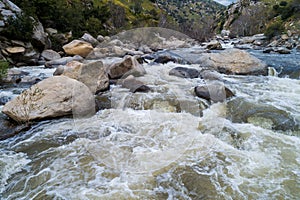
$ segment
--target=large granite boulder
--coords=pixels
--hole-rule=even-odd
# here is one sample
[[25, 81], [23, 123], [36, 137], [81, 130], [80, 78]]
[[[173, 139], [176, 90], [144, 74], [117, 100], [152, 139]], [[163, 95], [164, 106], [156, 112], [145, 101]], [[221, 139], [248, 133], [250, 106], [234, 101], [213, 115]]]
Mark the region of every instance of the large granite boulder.
[[267, 65], [257, 58], [256, 58], [247, 52], [242, 50], [236, 49], [227, 49], [219, 53], [209, 53], [203, 54], [200, 58], [199, 62], [201, 63], [199, 67], [206, 68], [210, 68], [215, 70], [221, 73], [229, 74], [248, 75], [267, 75]]
[[68, 63], [64, 68], [62, 74], [68, 77], [72, 78], [81, 82], [85, 84], [90, 89], [93, 94], [106, 90], [109, 88], [109, 79], [106, 70], [105, 66], [104, 66], [102, 61], [98, 61], [86, 64], [81, 63], [77, 61], [75, 61]]
[[3, 107], [2, 112], [7, 115], [11, 118], [18, 122], [28, 122], [30, 121], [72, 115], [72, 113], [74, 117], [83, 117], [88, 116], [94, 114], [95, 110], [95, 100], [93, 95], [87, 86], [80, 82], [65, 76], [56, 76], [44, 80], [31, 87], [30, 89], [26, 90], [20, 95], [8, 103]]
[[93, 46], [89, 43], [84, 41], [78, 40], [73, 40], [73, 41], [63, 46], [63, 48], [66, 54], [71, 55], [79, 55], [83, 57], [85, 57], [93, 50]]

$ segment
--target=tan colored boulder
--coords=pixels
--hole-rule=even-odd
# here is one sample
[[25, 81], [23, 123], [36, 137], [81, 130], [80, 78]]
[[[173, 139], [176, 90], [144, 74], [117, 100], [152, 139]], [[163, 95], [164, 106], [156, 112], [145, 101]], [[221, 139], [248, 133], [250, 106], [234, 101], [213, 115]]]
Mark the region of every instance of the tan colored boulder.
[[95, 111], [95, 100], [93, 95], [87, 86], [80, 82], [65, 76], [54, 76], [56, 77], [51, 77], [40, 82], [33, 86], [11, 101], [6, 104], [1, 111], [16, 121], [21, 122], [27, 122], [31, 121], [64, 116], [71, 115], [73, 114], [74, 117], [83, 117], [93, 115]]
[[121, 78], [121, 77], [126, 75], [126, 76], [130, 75], [139, 76], [146, 74], [146, 72], [142, 65], [137, 61], [135, 57], [131, 56], [125, 56], [122, 60], [111, 64], [109, 68], [109, 77], [113, 79]]
[[9, 47], [5, 49], [8, 53], [13, 54], [23, 53], [27, 50], [23, 47]]
[[62, 75], [72, 78], [79, 81], [83, 83], [90, 89], [93, 94], [103, 91], [109, 88], [109, 79], [107, 74], [106, 69], [101, 61], [98, 61], [86, 64], [81, 63], [77, 61], [72, 61], [65, 66], [63, 70]]
[[263, 62], [257, 58], [245, 51], [237, 49], [227, 49], [219, 53], [210, 53], [202, 54], [199, 61], [201, 62], [200, 67], [205, 68], [211, 68], [221, 73], [229, 74], [250, 75], [267, 75], [267, 65]]
[[83, 57], [85, 57], [93, 50], [93, 46], [89, 43], [84, 41], [78, 40], [73, 40], [73, 41], [63, 46], [63, 48], [66, 54], [71, 55], [79, 55]]

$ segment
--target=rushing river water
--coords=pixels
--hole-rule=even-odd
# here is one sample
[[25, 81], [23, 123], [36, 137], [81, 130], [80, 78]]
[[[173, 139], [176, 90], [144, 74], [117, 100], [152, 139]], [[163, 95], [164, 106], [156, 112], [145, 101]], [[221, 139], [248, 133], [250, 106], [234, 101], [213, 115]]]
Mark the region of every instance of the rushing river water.
[[[139, 79], [151, 87], [152, 93], [129, 93], [127, 89], [116, 87], [111, 88], [112, 108], [100, 111], [93, 117], [86, 119], [74, 119], [66, 118], [41, 122], [35, 125], [27, 132], [0, 142], [0, 199], [10, 200], [19, 199], [42, 199], [65, 199], [69, 200], [84, 199], [205, 199], [219, 200], [228, 199], [270, 200], [277, 199], [300, 199], [300, 123], [300, 80], [285, 77], [223, 76], [223, 83], [235, 93], [236, 97], [222, 103], [217, 103], [210, 106], [204, 101], [195, 97], [192, 93], [194, 87], [204, 82], [200, 79], [185, 79], [167, 75], [171, 68], [178, 66], [198, 68], [198, 65], [181, 65], [171, 63], [164, 65], [144, 65], [147, 74]], [[1, 93], [10, 93], [2, 90]]]

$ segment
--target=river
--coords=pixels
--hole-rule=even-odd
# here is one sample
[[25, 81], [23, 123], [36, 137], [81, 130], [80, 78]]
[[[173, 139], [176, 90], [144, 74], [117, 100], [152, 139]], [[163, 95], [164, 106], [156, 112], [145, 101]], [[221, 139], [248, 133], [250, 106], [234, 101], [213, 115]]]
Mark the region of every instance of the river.
[[[112, 108], [100, 111], [89, 119], [75, 119], [65, 118], [40, 122], [36, 124], [28, 131], [0, 142], [0, 199], [10, 200], [19, 199], [42, 199], [71, 200], [94, 199], [172, 199], [186, 200], [190, 199], [237, 200], [300, 199], [300, 83], [299, 76], [288, 77], [288, 73], [277, 76], [244, 76], [222, 75], [223, 83], [235, 93], [236, 97], [222, 103], [217, 103], [209, 106], [207, 102], [192, 96], [193, 87], [204, 83], [202, 79], [185, 79], [167, 75], [170, 69], [178, 66], [198, 68], [198, 65], [184, 65], [170, 63], [151, 65], [144, 64], [147, 74], [139, 79], [147, 84], [153, 91], [149, 93], [130, 93], [125, 89], [116, 86], [111, 88]], [[252, 54], [264, 60], [268, 63], [273, 62], [275, 68], [285, 67], [282, 63], [299, 61], [299, 54], [283, 55], [265, 55], [258, 51], [251, 51]], [[11, 90], [2, 88], [1, 93], [11, 95]], [[278, 59], [274, 64], [272, 56]]]

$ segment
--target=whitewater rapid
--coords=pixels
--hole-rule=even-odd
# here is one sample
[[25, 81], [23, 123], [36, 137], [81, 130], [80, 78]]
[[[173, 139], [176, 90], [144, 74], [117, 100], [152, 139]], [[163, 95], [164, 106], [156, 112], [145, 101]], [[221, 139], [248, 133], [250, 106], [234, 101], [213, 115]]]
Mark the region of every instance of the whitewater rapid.
[[[233, 99], [211, 105], [193, 95], [193, 87], [206, 82], [200, 79], [185, 79], [168, 75], [169, 70], [178, 66], [198, 69], [198, 65], [183, 65], [169, 63], [151, 65], [145, 64], [146, 76], [137, 78], [152, 89], [152, 93], [129, 93], [127, 89], [116, 86], [111, 89], [112, 108], [99, 111], [96, 115], [86, 119], [74, 119], [66, 118], [46, 121], [38, 123], [25, 133], [0, 142], [0, 198], [8, 200], [19, 199], [164, 199], [172, 200], [177, 199], [261, 199], [298, 199], [300, 188], [300, 134], [299, 130], [300, 112], [300, 80], [267, 76], [236, 76], [222, 75], [222, 83], [231, 89], [236, 95]], [[279, 119], [274, 119], [268, 115], [252, 115], [243, 122], [237, 118], [245, 113], [230, 113], [237, 107], [236, 111], [248, 112], [237, 106], [249, 105], [258, 106], [258, 111], [265, 109]], [[292, 120], [288, 123], [281, 123], [281, 119]], [[232, 104], [237, 101], [241, 104]]]

